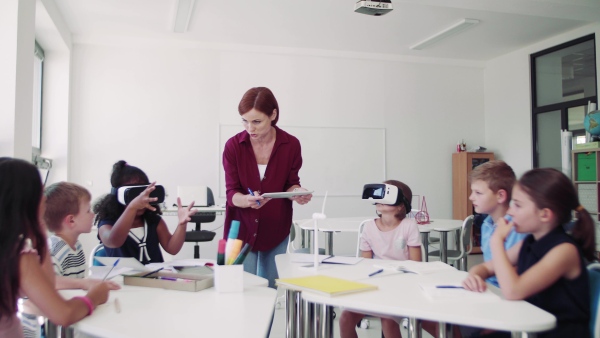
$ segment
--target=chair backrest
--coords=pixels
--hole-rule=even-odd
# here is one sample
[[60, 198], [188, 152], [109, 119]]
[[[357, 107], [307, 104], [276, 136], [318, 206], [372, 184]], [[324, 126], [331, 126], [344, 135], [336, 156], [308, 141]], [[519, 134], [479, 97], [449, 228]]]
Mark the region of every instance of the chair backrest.
[[[191, 219], [189, 223], [209, 223], [215, 221], [216, 217], [216, 213], [212, 212], [213, 213], [197, 213], [189, 217], [191, 218]], [[211, 206], [215, 205], [213, 193], [211, 189], [207, 187], [207, 202], [208, 206]]]
[[102, 257], [106, 256], [106, 252], [105, 252], [103, 244], [97, 244], [92, 250], [89, 257], [89, 267], [95, 266], [99, 266], [103, 265], [101, 264], [95, 260], [95, 257]]
[[472, 233], [474, 217], [475, 216], [471, 215], [464, 219], [461, 229], [460, 236], [460, 244], [461, 258], [470, 253], [473, 247], [472, 243], [473, 239]]
[[360, 247], [360, 241], [362, 233], [367, 222], [371, 221], [373, 219], [365, 219], [367, 220], [363, 220], [359, 225], [358, 230], [357, 242], [356, 249], [356, 257], [360, 257], [361, 256]]
[[600, 313], [599, 309], [600, 297], [600, 263], [593, 263], [587, 266], [590, 283], [591, 303], [590, 329], [592, 338], [600, 338]]

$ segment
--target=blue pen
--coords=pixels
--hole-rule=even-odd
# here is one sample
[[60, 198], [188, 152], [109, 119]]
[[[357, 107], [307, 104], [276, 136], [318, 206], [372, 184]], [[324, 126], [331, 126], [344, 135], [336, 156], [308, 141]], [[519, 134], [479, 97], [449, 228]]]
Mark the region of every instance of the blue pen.
[[465, 288], [461, 286], [449, 285], [437, 285], [436, 288], [447, 289], [463, 289]]
[[120, 258], [118, 259], [114, 262], [112, 267], [111, 268], [108, 272], [103, 279], [103, 281], [105, 281], [109, 275], [112, 270], [116, 267], [120, 260]]
[[[249, 188], [248, 187], [248, 191], [251, 196], [255, 196], [253, 191]], [[256, 201], [259, 206], [260, 206], [260, 201]]]
[[380, 269], [374, 272], [369, 274], [368, 276], [371, 277], [383, 272], [384, 270], [382, 269]]

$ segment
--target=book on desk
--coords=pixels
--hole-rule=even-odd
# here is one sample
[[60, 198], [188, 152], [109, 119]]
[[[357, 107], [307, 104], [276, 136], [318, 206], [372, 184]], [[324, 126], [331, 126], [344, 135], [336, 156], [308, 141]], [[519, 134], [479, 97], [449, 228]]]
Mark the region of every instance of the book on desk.
[[377, 290], [379, 286], [349, 280], [321, 275], [315, 275], [305, 277], [280, 279], [276, 279], [276, 284], [293, 290], [313, 292], [323, 295], [332, 296], [336, 296], [351, 293], [373, 290]]

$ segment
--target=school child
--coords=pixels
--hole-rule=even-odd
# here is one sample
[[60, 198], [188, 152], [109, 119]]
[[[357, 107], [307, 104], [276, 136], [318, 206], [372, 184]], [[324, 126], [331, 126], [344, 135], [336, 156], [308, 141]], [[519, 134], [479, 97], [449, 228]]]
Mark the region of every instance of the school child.
[[[87, 290], [92, 286], [102, 281], [86, 278], [86, 261], [82, 246], [78, 239], [81, 234], [90, 232], [93, 225], [93, 219], [94, 215], [91, 211], [91, 194], [83, 187], [73, 183], [59, 182], [45, 188], [44, 193], [46, 200], [45, 206], [44, 220], [48, 230], [54, 233], [49, 239], [50, 253], [56, 281], [56, 289], [83, 289]], [[25, 337], [41, 337], [41, 332], [37, 317], [34, 313], [39, 312], [26, 301], [21, 317]], [[113, 282], [107, 282], [109, 289], [114, 290], [120, 289], [119, 285]]]
[[[480, 214], [488, 214], [481, 226], [481, 246], [484, 262], [492, 260], [492, 254], [489, 243], [490, 239], [496, 228], [497, 221], [505, 216], [508, 209], [513, 187], [516, 181], [516, 177], [511, 167], [503, 161], [496, 160], [487, 162], [474, 168], [470, 175], [471, 188], [472, 192], [469, 198], [473, 204], [475, 211]], [[507, 250], [523, 239], [527, 234], [520, 234], [513, 229], [508, 235], [504, 245]], [[493, 276], [486, 281], [498, 287], [497, 278]]]
[[[590, 303], [589, 281], [585, 262], [594, 260], [595, 242], [594, 223], [590, 215], [579, 203], [578, 195], [571, 181], [562, 173], [554, 169], [545, 168], [530, 170], [522, 176], [513, 189], [512, 202], [508, 212], [513, 221], [507, 222], [501, 218], [497, 222], [497, 228], [489, 242], [494, 259], [476, 266], [472, 269], [463, 284], [466, 289], [481, 292], [486, 289], [485, 278], [495, 274], [498, 279], [502, 293], [507, 300], [525, 300], [538, 307], [553, 314], [557, 319], [556, 329], [537, 335], [541, 337], [589, 337]], [[503, 245], [506, 238], [513, 228], [520, 233], [530, 233], [525, 239], [507, 251]], [[577, 219], [569, 232], [565, 228], [571, 221], [573, 211]]]
[[[119, 161], [114, 164], [110, 180], [112, 188], [111, 193], [106, 195], [96, 202], [93, 209], [96, 214], [95, 221], [98, 225], [98, 236], [105, 248], [107, 255], [113, 257], [134, 257], [144, 264], [155, 262], [164, 262], [160, 246], [169, 254], [174, 255], [178, 253], [182, 247], [184, 242], [187, 224], [196, 210], [192, 210], [193, 202], [187, 208], [181, 207], [181, 199], [177, 198], [179, 222], [175, 232], [171, 234], [165, 222], [160, 216], [160, 208], [151, 204], [158, 199], [149, 195], [155, 190], [156, 182], [150, 183], [148, 177], [142, 170], [123, 161]], [[147, 188], [127, 205], [120, 204], [117, 197], [117, 189], [124, 186], [134, 186], [147, 184]]]
[[[421, 244], [419, 230], [415, 221], [406, 217], [411, 210], [412, 190], [405, 184], [395, 179], [383, 182], [398, 187], [398, 198], [393, 205], [376, 204], [376, 212], [379, 217], [365, 224], [360, 240], [359, 248], [363, 257], [367, 258], [421, 261]], [[341, 338], [357, 337], [356, 326], [365, 315], [360, 313], [348, 311], [342, 311], [339, 324]], [[399, 325], [396, 321], [386, 318], [381, 318], [382, 329], [385, 338], [401, 337]]]
[[41, 221], [45, 206], [41, 179], [37, 168], [24, 160], [2, 157], [0, 161], [0, 272], [0, 333], [0, 337], [23, 337], [23, 331], [17, 315], [17, 301], [19, 297], [27, 297], [50, 320], [57, 325], [68, 326], [92, 313], [96, 306], [107, 302], [109, 290], [107, 283], [100, 283], [89, 288], [86, 296], [64, 300], [55, 289], [53, 272], [47, 247], [46, 228]]

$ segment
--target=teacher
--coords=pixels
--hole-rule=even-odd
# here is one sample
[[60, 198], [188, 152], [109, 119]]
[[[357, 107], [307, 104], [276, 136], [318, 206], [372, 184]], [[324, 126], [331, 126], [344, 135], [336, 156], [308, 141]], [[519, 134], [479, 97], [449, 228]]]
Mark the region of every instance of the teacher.
[[307, 191], [300, 186], [299, 171], [302, 165], [301, 147], [299, 140], [276, 126], [279, 116], [279, 107], [274, 95], [267, 87], [256, 87], [246, 91], [239, 104], [238, 109], [245, 130], [229, 139], [225, 145], [223, 156], [227, 198], [224, 233], [225, 239], [229, 232], [232, 220], [238, 220], [240, 224], [238, 238], [252, 247], [244, 262], [244, 270], [267, 279], [270, 287], [275, 288], [275, 280], [278, 276], [275, 264], [275, 256], [286, 252], [293, 214], [292, 203], [307, 204], [313, 195], [307, 195], [273, 199], [261, 197], [263, 193], [278, 192]]

